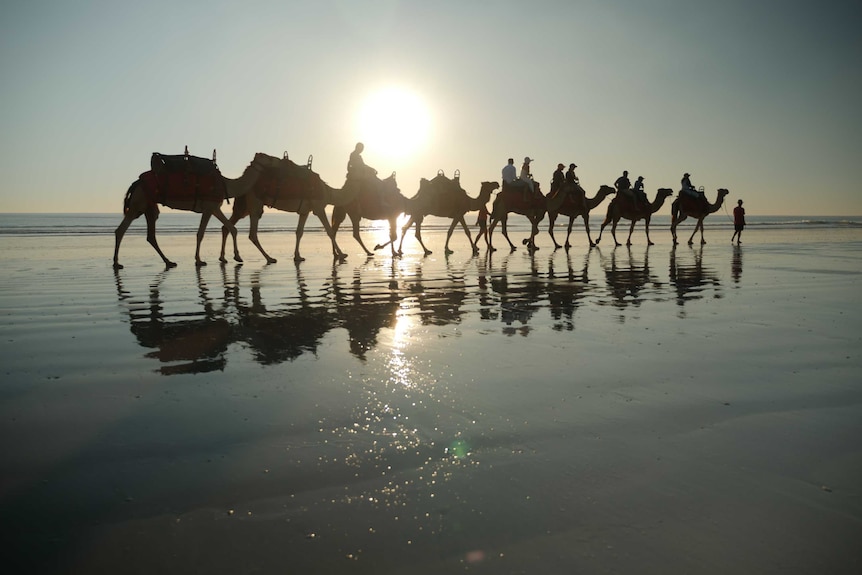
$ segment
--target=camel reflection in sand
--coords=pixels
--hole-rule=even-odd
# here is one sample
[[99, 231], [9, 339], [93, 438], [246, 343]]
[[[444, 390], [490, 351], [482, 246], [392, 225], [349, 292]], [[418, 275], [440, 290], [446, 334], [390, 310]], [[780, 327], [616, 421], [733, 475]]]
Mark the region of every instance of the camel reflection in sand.
[[[676, 246], [672, 247], [670, 252], [669, 275], [670, 281], [675, 290], [677, 303], [681, 308], [688, 302], [704, 298], [709, 288], [713, 288], [713, 298], [722, 298], [720, 276], [710, 267], [703, 264], [703, 246], [689, 247], [680, 249], [678, 254]], [[684, 318], [684, 310], [680, 310], [680, 315]]]
[[161, 294], [161, 286], [170, 270], [165, 270], [156, 275], [150, 285], [146, 299], [137, 299], [124, 288], [122, 272], [115, 270], [115, 279], [119, 302], [127, 307], [131, 332], [143, 348], [154, 349], [144, 357], [156, 359], [162, 364], [157, 371], [163, 375], [172, 375], [186, 373], [202, 373], [225, 370], [227, 346], [232, 342], [233, 330], [231, 323], [226, 319], [224, 307], [219, 308], [210, 294], [208, 286], [202, 281], [200, 268], [196, 268], [200, 309], [199, 313], [167, 313]]
[[[639, 261], [629, 246], [619, 247], [612, 248], [608, 257], [597, 248], [604, 273], [607, 290], [611, 298], [611, 305], [619, 309], [624, 309], [630, 306], [639, 307], [647, 298], [648, 294], [660, 294], [663, 288], [663, 283], [650, 271], [649, 260], [650, 246], [646, 246], [643, 252], [643, 260]], [[620, 316], [620, 321], [624, 321], [624, 316]]]
[[546, 292], [550, 311], [553, 321], [552, 330], [557, 331], [573, 331], [575, 327], [574, 316], [575, 311], [594, 290], [594, 285], [590, 282], [589, 275], [590, 257], [595, 250], [585, 251], [580, 269], [575, 269], [570, 250], [565, 250], [566, 270], [565, 275], [557, 273], [557, 268], [555, 264], [555, 257], [558, 252], [553, 253], [548, 261], [548, 276], [546, 286]]

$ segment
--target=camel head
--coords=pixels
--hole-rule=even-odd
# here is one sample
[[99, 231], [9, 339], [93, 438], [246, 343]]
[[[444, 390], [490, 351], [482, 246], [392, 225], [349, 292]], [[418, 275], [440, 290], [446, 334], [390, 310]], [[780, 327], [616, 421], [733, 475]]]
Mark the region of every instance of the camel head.
[[601, 185], [596, 195], [598, 197], [603, 199], [609, 195], [616, 193], [616, 189], [611, 186], [607, 185]]
[[500, 184], [494, 181], [481, 182], [481, 186], [479, 194], [479, 198], [480, 202], [485, 203], [489, 200], [493, 192], [499, 188]]
[[718, 198], [722, 199], [729, 194], [729, 190], [723, 188], [719, 188], [718, 191]]
[[668, 188], [659, 188], [657, 191], [657, 199], [660, 198], [665, 199], [671, 196], [675, 193], [672, 189]]

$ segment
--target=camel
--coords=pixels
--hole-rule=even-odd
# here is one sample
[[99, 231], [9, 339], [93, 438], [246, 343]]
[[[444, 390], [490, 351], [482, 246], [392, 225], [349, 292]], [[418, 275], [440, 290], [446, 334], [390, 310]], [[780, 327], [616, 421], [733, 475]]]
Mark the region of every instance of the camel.
[[552, 197], [547, 197], [542, 194], [538, 182], [533, 182], [535, 193], [525, 199], [525, 187], [504, 185], [501, 191], [494, 200], [488, 234], [490, 251], [495, 251], [492, 242], [493, 231], [498, 222], [502, 224], [502, 232], [510, 246], [510, 250], [514, 252], [516, 248], [509, 238], [507, 231], [507, 221], [509, 212], [525, 215], [532, 224], [531, 236], [522, 242], [532, 251], [538, 249], [535, 245], [535, 237], [538, 233], [538, 224], [543, 218], [546, 212], [558, 210], [567, 196], [566, 194], [557, 194]]
[[698, 219], [697, 223], [688, 241], [689, 245], [693, 244], [693, 239], [699, 228], [701, 235], [701, 244], [705, 244], [703, 225], [703, 221], [706, 216], [717, 211], [723, 203], [724, 199], [730, 192], [726, 189], [721, 188], [717, 190], [717, 198], [715, 203], [711, 204], [698, 198], [694, 198], [684, 192], [680, 192], [672, 204], [672, 217], [671, 230], [674, 246], [678, 243], [676, 231], [676, 227], [689, 216]]
[[232, 235], [235, 261], [242, 262], [238, 249], [235, 224], [245, 216], [250, 216], [249, 239], [257, 247], [268, 263], [277, 263], [276, 259], [271, 257], [260, 244], [258, 236], [258, 223], [263, 214], [264, 205], [288, 212], [296, 212], [299, 216], [296, 231], [296, 240], [293, 260], [297, 263], [306, 260], [300, 254], [300, 243], [308, 216], [311, 212], [318, 217], [331, 240], [333, 256], [337, 258], [346, 257], [337, 244], [325, 211], [326, 204], [333, 203], [332, 197], [340, 191], [329, 187], [311, 168], [311, 156], [305, 166], [300, 166], [289, 160], [286, 154], [282, 159], [267, 157], [279, 163], [277, 167], [267, 169], [261, 176], [253, 188], [253, 192], [238, 198], [234, 203], [233, 211], [229, 220], [233, 227], [223, 226], [220, 261], [226, 264], [225, 249], [228, 232]]
[[641, 206], [636, 210], [633, 200], [626, 196], [616, 196], [609, 205], [605, 219], [601, 225], [599, 236], [596, 241], [597, 245], [600, 241], [602, 233], [606, 226], [612, 222], [612, 234], [616, 246], [620, 246], [615, 234], [618, 222], [622, 218], [630, 220], [631, 224], [626, 245], [631, 245], [631, 237], [637, 221], [641, 219], [645, 219], [645, 231], [648, 245], [655, 245], [649, 235], [649, 227], [651, 216], [661, 208], [667, 198], [673, 194], [673, 190], [666, 188], [659, 188], [654, 201], [645, 206]]
[[559, 189], [555, 194], [563, 194], [567, 196], [557, 211], [548, 210], [549, 224], [549, 233], [556, 249], [562, 247], [556, 240], [554, 236], [554, 226], [557, 216], [561, 214], [569, 217], [565, 249], [569, 249], [571, 245], [569, 240], [574, 221], [578, 216], [582, 216], [589, 243], [592, 248], [595, 244], [591, 238], [589, 223], [589, 212], [600, 204], [609, 195], [616, 192], [612, 186], [602, 185], [594, 197], [585, 199], [586, 193], [580, 185], [574, 184], [577, 188], [574, 192], [567, 190], [565, 186]]
[[353, 230], [353, 236], [363, 249], [367, 256], [372, 256], [373, 252], [368, 249], [363, 242], [359, 230], [359, 224], [362, 218], [373, 220], [389, 220], [390, 238], [388, 243], [375, 245], [375, 250], [390, 246], [393, 258], [397, 256], [394, 244], [397, 237], [397, 219], [399, 215], [405, 212], [405, 207], [408, 201], [398, 189], [394, 173], [387, 178], [382, 180], [375, 176], [359, 180], [348, 180], [342, 190], [345, 194], [334, 206], [331, 218], [333, 240], [341, 223], [347, 215], [351, 219]]
[[[146, 176], [152, 172], [146, 172], [129, 186], [124, 199], [124, 218], [115, 231], [115, 246], [113, 265], [115, 269], [123, 269], [118, 259], [120, 245], [126, 231], [132, 222], [143, 214], [146, 218], [147, 226], [147, 241], [152, 245], [167, 267], [175, 267], [176, 263], [168, 259], [159, 247], [156, 237], [156, 221], [159, 215], [158, 202], [170, 208], [201, 213], [201, 219], [197, 233], [195, 259], [198, 266], [207, 265], [200, 257], [200, 247], [208, 221], [212, 215], [236, 234], [236, 229], [227, 219], [220, 209], [223, 199], [165, 198], [158, 200], [148, 193], [149, 185], [145, 182]], [[276, 166], [279, 160], [258, 152], [239, 178], [233, 179], [221, 177], [225, 186], [227, 198], [241, 197], [249, 191], [265, 168]]]
[[430, 180], [422, 178], [418, 193], [409, 200], [408, 207], [409, 221], [402, 227], [402, 234], [397, 253], [401, 256], [403, 242], [409, 228], [415, 223], [416, 227], [415, 235], [423, 249], [426, 256], [433, 253], [425, 245], [421, 236], [421, 227], [424, 217], [430, 215], [453, 219], [448, 230], [444, 249], [446, 254], [454, 253], [448, 246], [456, 224], [460, 223], [474, 251], [479, 251], [473, 244], [471, 234], [464, 218], [467, 212], [478, 210], [490, 200], [491, 195], [500, 185], [496, 182], [482, 182], [478, 197], [471, 199], [459, 184], [459, 174], [457, 170], [454, 179], [450, 180], [440, 171], [436, 177]]

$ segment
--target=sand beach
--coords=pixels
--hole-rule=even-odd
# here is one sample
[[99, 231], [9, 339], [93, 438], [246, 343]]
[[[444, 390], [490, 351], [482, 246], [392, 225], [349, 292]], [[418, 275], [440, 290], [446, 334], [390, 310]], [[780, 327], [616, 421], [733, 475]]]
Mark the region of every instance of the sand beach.
[[[608, 229], [598, 247], [590, 248], [578, 221], [570, 250], [555, 250], [543, 226], [538, 252], [509, 251], [499, 233], [493, 239], [499, 250], [472, 255], [460, 230], [452, 239], [453, 255], [444, 255], [445, 227], [429, 224], [422, 235], [433, 254], [425, 257], [411, 234], [400, 259], [383, 252], [367, 259], [345, 229], [337, 236], [348, 260], [334, 264], [325, 235], [315, 226], [303, 237], [304, 262], [294, 265], [291, 221], [268, 213], [261, 222], [261, 241], [279, 261], [269, 266], [244, 236], [239, 239], [245, 263], [218, 264], [218, 225], [210, 224], [202, 252], [209, 266], [193, 265], [195, 220], [165, 213], [159, 223], [161, 248], [180, 265], [166, 270], [136, 222], [122, 244], [120, 271], [110, 266], [117, 215], [2, 217], [0, 300], [0, 512], [6, 573], [858, 573], [862, 565], [862, 228], [856, 221], [752, 218], [741, 246], [731, 245], [727, 219], [707, 220], [706, 245], [672, 245], [666, 221], [656, 218], [648, 247], [639, 226], [632, 247], [615, 247]], [[386, 230], [368, 226], [367, 237], [385, 239]], [[522, 238], [525, 228], [513, 222], [512, 239]]]

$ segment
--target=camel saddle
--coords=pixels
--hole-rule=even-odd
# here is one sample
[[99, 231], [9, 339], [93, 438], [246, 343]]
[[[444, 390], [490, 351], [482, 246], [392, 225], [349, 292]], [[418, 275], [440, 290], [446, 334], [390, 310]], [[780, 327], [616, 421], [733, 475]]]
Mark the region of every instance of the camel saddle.
[[167, 155], [156, 152], [151, 155], [151, 171], [141, 174], [141, 180], [153, 202], [162, 203], [170, 200], [181, 201], [221, 201], [227, 198], [225, 182], [214, 160], [188, 155]]
[[577, 207], [581, 206], [584, 200], [585, 194], [584, 190], [579, 185], [570, 183], [564, 183], [559, 189], [554, 192], [548, 197], [552, 197], [558, 194], [566, 194], [561, 207]]
[[522, 210], [537, 208], [542, 206], [541, 202], [545, 199], [539, 188], [539, 183], [534, 181], [534, 191], [531, 193], [526, 183], [517, 179], [514, 183], [504, 182], [499, 196], [505, 195], [507, 204], [511, 209]]
[[648, 213], [648, 203], [639, 200], [636, 205], [633, 197], [626, 193], [619, 193], [610, 201], [614, 204], [619, 207], [620, 210], [625, 211], [641, 213]]
[[386, 188], [383, 180], [375, 176], [363, 177], [349, 176], [344, 186], [356, 187], [358, 189], [356, 200], [362, 207], [365, 210], [386, 211], [387, 206], [382, 203], [384, 195], [388, 201], [394, 202], [396, 199], [391, 197], [391, 191]]
[[678, 197], [682, 208], [688, 212], [701, 210], [709, 204], [706, 198], [695, 191], [691, 190], [681, 190]]
[[314, 184], [321, 181], [319, 176], [308, 167], [298, 165], [285, 157], [278, 167], [267, 168], [263, 171], [258, 179], [254, 189], [257, 196], [266, 206], [273, 207], [279, 199], [294, 199], [298, 200], [313, 199], [320, 188]]

